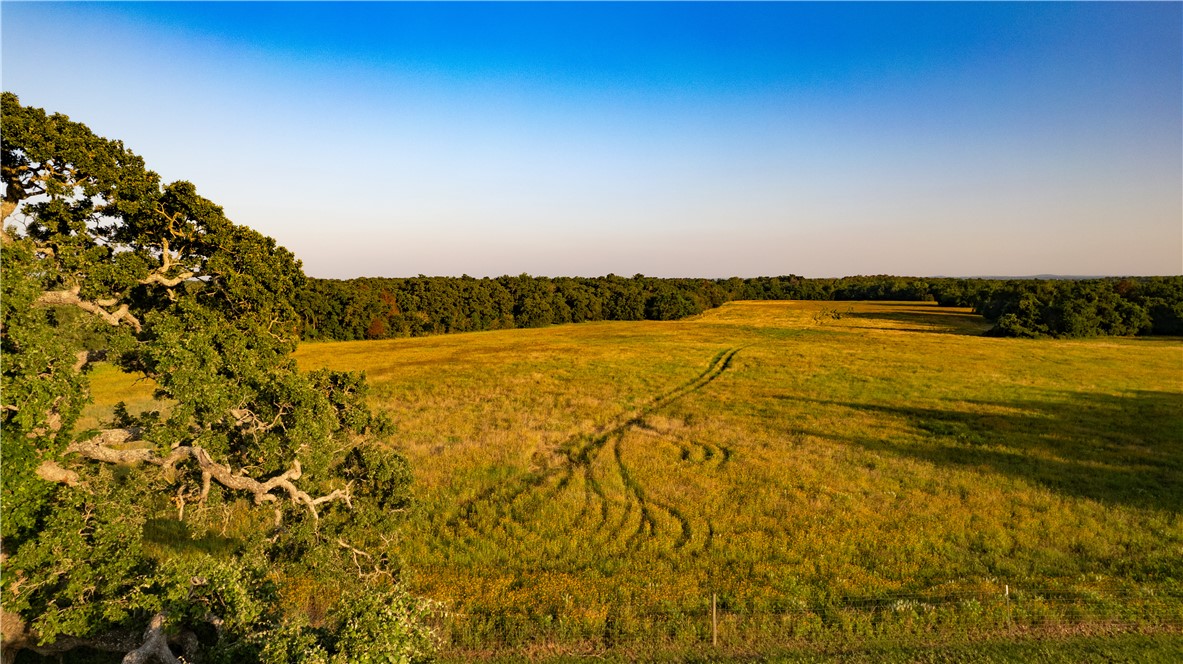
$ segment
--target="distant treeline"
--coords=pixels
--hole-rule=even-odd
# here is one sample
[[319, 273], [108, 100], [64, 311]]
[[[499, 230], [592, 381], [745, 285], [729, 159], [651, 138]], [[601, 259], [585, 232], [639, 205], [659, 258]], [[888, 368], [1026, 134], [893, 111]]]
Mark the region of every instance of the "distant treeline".
[[1166, 277], [1074, 280], [1034, 280], [987, 282], [970, 286], [979, 288], [977, 294], [969, 297], [957, 296], [937, 300], [944, 304], [967, 304], [995, 325], [988, 333], [998, 336], [1033, 337], [1073, 337], [1149, 335], [1183, 335], [1183, 276]]
[[672, 320], [694, 315], [732, 300], [830, 300], [935, 301], [942, 305], [971, 307], [995, 325], [990, 332], [997, 335], [1075, 337], [1102, 335], [1183, 334], [1183, 276], [1121, 279], [1067, 280], [1008, 280], [861, 276], [814, 280], [796, 276], [716, 279], [664, 279], [636, 275], [632, 277], [553, 278], [522, 275], [493, 278], [453, 277], [364, 278], [349, 280], [310, 279], [298, 303], [304, 321], [303, 337], [308, 340], [349, 340], [390, 338], [604, 320]]

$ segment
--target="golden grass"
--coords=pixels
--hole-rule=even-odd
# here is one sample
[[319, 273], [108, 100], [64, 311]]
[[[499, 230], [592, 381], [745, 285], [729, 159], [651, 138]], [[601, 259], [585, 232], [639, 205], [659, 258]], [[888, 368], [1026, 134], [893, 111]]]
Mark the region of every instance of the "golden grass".
[[78, 425], [79, 430], [99, 428], [111, 414], [113, 405], [123, 400], [130, 412], [138, 414], [146, 410], [161, 409], [163, 405], [153, 400], [153, 394], [157, 385], [152, 381], [123, 373], [115, 366], [105, 363], [98, 363], [92, 367], [90, 377], [90, 390], [92, 401], [82, 412]]
[[[1068, 619], [1070, 605], [1100, 601], [1114, 615], [1148, 623], [1159, 620], [1137, 597], [1171, 598], [1167, 613], [1179, 620], [1183, 561], [1183, 343], [1179, 339], [1025, 340], [982, 338], [986, 324], [968, 312], [918, 303], [734, 302], [686, 321], [608, 322], [385, 341], [303, 344], [296, 355], [301, 367], [367, 371], [374, 405], [391, 415], [398, 430], [392, 441], [413, 463], [419, 507], [399, 535], [406, 581], [456, 614], [450, 637], [455, 647], [570, 639], [572, 643], [658, 633], [664, 639], [701, 639], [709, 597], [716, 592], [729, 618], [794, 615], [793, 621], [765, 619], [758, 628], [774, 638], [808, 636], [811, 629], [877, 630], [857, 613], [862, 601], [899, 599], [890, 623], [903, 632], [930, 629], [936, 620], [922, 606], [953, 607], [942, 624], [970, 624], [1020, 616]], [[1010, 587], [1012, 603], [981, 605]]]

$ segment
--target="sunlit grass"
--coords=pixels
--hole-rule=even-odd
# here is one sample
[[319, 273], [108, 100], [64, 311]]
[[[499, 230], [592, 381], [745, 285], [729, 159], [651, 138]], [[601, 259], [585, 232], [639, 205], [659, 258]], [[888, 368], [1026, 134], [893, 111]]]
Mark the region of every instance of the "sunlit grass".
[[[415, 466], [422, 509], [403, 535], [408, 576], [417, 589], [462, 613], [527, 615], [541, 632], [547, 621], [571, 620], [595, 633], [622, 606], [644, 618], [664, 611], [700, 613], [716, 591], [728, 612], [760, 614], [882, 597], [1002, 597], [1005, 589], [1057, 599], [1099, 591], [1122, 597], [1149, 587], [1176, 593], [1182, 538], [1179, 441], [1183, 441], [1183, 346], [1176, 340], [1020, 341], [980, 337], [987, 325], [969, 313], [919, 303], [733, 303], [691, 320], [668, 323], [606, 323], [373, 343], [304, 345], [298, 355], [303, 365], [368, 370], [375, 387], [375, 403], [397, 419], [399, 444]], [[739, 349], [724, 372], [667, 402], [660, 397], [694, 381], [720, 352]]]
[[386, 341], [304, 344], [296, 355], [301, 366], [367, 371], [374, 401], [397, 425], [392, 442], [412, 460], [419, 506], [399, 535], [405, 578], [417, 593], [439, 600], [451, 613], [446, 633], [455, 649], [562, 642], [594, 650], [641, 638], [691, 644], [709, 640], [709, 597], [718, 594], [724, 637], [734, 643], [787, 642], [837, 633], [860, 636], [1118, 619], [1145, 626], [1183, 623], [1183, 481], [1183, 342], [1177, 339], [1019, 340], [981, 337], [987, 325], [969, 312], [916, 303], [738, 302], [677, 322], [609, 322]]
[[114, 404], [123, 401], [131, 412], [138, 413], [154, 408], [162, 408], [152, 398], [157, 385], [152, 381], [121, 372], [118, 368], [106, 363], [99, 363], [90, 368], [90, 393], [93, 401], [83, 410], [78, 425], [80, 430], [99, 428], [110, 418]]

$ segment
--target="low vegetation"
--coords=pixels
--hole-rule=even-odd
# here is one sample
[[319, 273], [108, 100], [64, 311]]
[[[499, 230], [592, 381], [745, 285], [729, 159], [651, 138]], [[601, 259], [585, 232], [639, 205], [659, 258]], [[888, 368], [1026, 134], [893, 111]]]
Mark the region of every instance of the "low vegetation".
[[454, 653], [597, 652], [631, 647], [698, 648], [711, 642], [711, 599], [717, 595], [718, 640], [737, 653], [801, 644], [968, 639], [1037, 633], [1046, 635], [1177, 629], [1182, 621], [1183, 390], [1178, 339], [1017, 340], [982, 337], [990, 325], [968, 310], [918, 303], [734, 302], [687, 321], [604, 323], [377, 342], [303, 344], [296, 355], [302, 367], [365, 370], [373, 385], [372, 404], [392, 417], [400, 446], [415, 469], [419, 506], [398, 535], [405, 577], [415, 591], [441, 603], [437, 624]]

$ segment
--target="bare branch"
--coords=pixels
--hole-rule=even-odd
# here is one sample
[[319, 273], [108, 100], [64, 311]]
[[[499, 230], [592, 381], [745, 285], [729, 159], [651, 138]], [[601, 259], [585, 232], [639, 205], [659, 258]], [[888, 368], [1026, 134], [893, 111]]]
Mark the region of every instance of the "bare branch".
[[79, 486], [79, 477], [76, 472], [66, 469], [51, 460], [46, 460], [41, 463], [35, 471], [36, 475], [43, 480], [51, 482], [64, 484], [71, 487]]
[[83, 350], [76, 353], [76, 362], [72, 369], [76, 373], [82, 371], [88, 364], [103, 361], [109, 356], [107, 350]]
[[234, 424], [249, 433], [259, 433], [268, 431], [280, 424], [282, 417], [288, 409], [286, 404], [281, 404], [275, 417], [270, 423], [266, 423], [251, 410], [244, 408], [229, 409], [228, 414], [235, 419]]
[[336, 500], [341, 500], [345, 502], [351, 507], [351, 496], [348, 488], [344, 489], [337, 489], [326, 495], [311, 500], [308, 504], [312, 507]]
[[19, 614], [0, 608], [0, 662], [8, 663], [15, 660], [16, 656], [21, 650], [28, 649], [42, 656], [58, 655], [59, 661], [62, 654], [80, 647], [85, 647], [106, 652], [125, 653], [135, 647], [134, 636], [121, 631], [115, 631], [93, 638], [85, 639], [62, 635], [49, 644], [39, 644], [40, 636]]
[[128, 429], [109, 429], [91, 439], [72, 443], [66, 451], [94, 461], [122, 464], [136, 464], [145, 463], [168, 469], [187, 458], [194, 459], [202, 473], [201, 500], [205, 499], [212, 479], [227, 488], [251, 493], [256, 504], [276, 502], [280, 499], [273, 491], [282, 490], [292, 502], [306, 507], [314, 519], [319, 519], [317, 506], [339, 500], [352, 509], [350, 487], [335, 490], [326, 495], [315, 498], [293, 484], [303, 476], [299, 460], [293, 461], [292, 467], [279, 475], [263, 481], [234, 473], [228, 465], [216, 463], [202, 447], [191, 445], [177, 446], [166, 456], [160, 456], [152, 449], [116, 449], [109, 446], [131, 441], [138, 432]]
[[172, 288], [193, 277], [195, 273], [186, 271], [173, 278], [166, 278], [160, 270], [137, 282], [144, 285], [158, 284], [168, 288]]
[[[174, 262], [168, 239], [161, 239], [161, 265], [146, 277], [137, 283], [144, 285], [158, 284], [166, 288], [169, 299], [175, 301], [175, 295], [172, 289], [183, 282], [195, 276], [195, 272], [186, 270], [173, 277], [166, 276], [172, 269]], [[173, 221], [169, 220], [170, 234], [177, 235], [173, 230]]]
[[185, 486], [181, 485], [178, 489], [175, 496], [174, 502], [177, 506], [178, 513], [177, 518], [178, 521], [183, 521], [186, 502], [185, 499]]
[[[386, 576], [393, 580], [393, 575], [387, 570], [382, 568], [370, 553], [353, 546], [339, 537], [336, 541], [338, 546], [347, 550], [351, 553], [353, 562], [358, 572], [359, 577], [364, 578], [371, 578], [381, 576]], [[374, 571], [368, 573], [363, 570], [359, 556], [365, 558], [373, 567]]]
[[34, 303], [43, 306], [66, 305], [76, 306], [88, 312], [96, 315], [112, 326], [118, 326], [121, 320], [125, 320], [138, 332], [142, 331], [141, 325], [137, 318], [130, 313], [126, 304], [120, 306], [116, 312], [109, 312], [97, 303], [81, 299], [79, 295], [80, 287], [76, 286], [68, 290], [54, 291], [45, 291]]
[[[63, 654], [82, 647], [113, 653], [126, 653], [123, 662], [151, 662], [158, 661], [169, 664], [195, 660], [199, 645], [196, 635], [186, 630], [170, 637], [164, 633], [164, 614], [158, 614], [151, 619], [148, 629], [140, 636], [124, 630], [117, 630], [89, 638], [60, 635], [51, 643], [39, 644], [40, 638], [36, 631], [26, 624], [20, 615], [0, 608], [3, 629], [0, 644], [0, 662], [8, 663], [14, 661], [18, 652], [28, 649], [44, 657], [56, 655], [60, 662]], [[185, 653], [186, 660], [179, 660], [166, 645], [169, 640], [180, 643]], [[220, 632], [222, 628], [222, 619], [208, 613], [204, 620], [211, 623]]]
[[358, 557], [359, 555], [368, 559], [372, 556], [368, 553], [350, 545], [342, 539], [338, 538], [337, 543], [339, 546], [351, 552], [354, 564], [357, 569], [359, 576], [365, 576]]
[[179, 222], [185, 229], [184, 220], [184, 216], [182, 212], [177, 212], [169, 213], [165, 211], [164, 206], [158, 203], [155, 211], [167, 222], [168, 226], [167, 230], [172, 237], [177, 237], [190, 239], [194, 236], [192, 230], [186, 228], [187, 232], [178, 231], [177, 226]]
[[122, 660], [123, 664], [139, 664], [149, 662], [157, 659], [164, 664], [181, 664], [169, 648], [163, 629], [165, 618], [161, 612], [151, 618], [148, 629], [144, 632], [144, 642], [137, 648], [129, 652]]
[[342, 539], [338, 537], [337, 543], [340, 547], [344, 548], [350, 551], [355, 555], [359, 555], [368, 558], [373, 557], [368, 553], [349, 544]]

